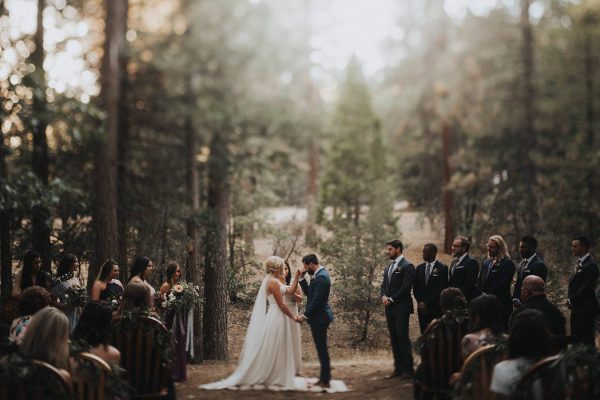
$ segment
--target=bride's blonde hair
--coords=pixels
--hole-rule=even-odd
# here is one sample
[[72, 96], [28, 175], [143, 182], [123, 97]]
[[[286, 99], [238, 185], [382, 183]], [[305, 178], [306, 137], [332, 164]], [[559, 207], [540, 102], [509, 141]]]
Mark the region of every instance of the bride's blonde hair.
[[283, 273], [284, 265], [285, 267], [285, 262], [281, 257], [275, 256], [271, 256], [266, 259], [265, 265], [266, 273], [272, 273], [276, 272]]

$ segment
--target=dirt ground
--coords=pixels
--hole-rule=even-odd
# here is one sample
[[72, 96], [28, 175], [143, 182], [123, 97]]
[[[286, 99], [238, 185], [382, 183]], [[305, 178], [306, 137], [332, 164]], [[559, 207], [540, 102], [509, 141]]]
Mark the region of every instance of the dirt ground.
[[[177, 384], [176, 390], [178, 399], [217, 399], [221, 400], [238, 399], [368, 399], [413, 399], [412, 382], [395, 379], [384, 379], [390, 371], [392, 361], [386, 353], [384, 359], [375, 359], [373, 355], [360, 358], [336, 361], [332, 361], [332, 373], [333, 379], [343, 380], [349, 388], [349, 392], [329, 394], [325, 393], [299, 392], [277, 392], [262, 390], [254, 390], [242, 391], [226, 390], [210, 391], [197, 389], [197, 385], [218, 380], [227, 376], [235, 369], [235, 363], [229, 362], [213, 362], [188, 366], [188, 382]], [[304, 363], [305, 376], [318, 376], [319, 370], [318, 362]]]

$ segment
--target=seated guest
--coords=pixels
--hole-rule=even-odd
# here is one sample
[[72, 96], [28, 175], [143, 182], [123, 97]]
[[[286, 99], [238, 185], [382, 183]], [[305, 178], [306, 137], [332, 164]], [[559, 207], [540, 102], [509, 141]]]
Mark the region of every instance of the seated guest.
[[566, 335], [566, 319], [559, 309], [547, 299], [545, 292], [545, 283], [543, 279], [535, 275], [529, 275], [523, 280], [521, 288], [521, 301], [522, 305], [513, 312], [511, 316], [511, 322], [521, 311], [528, 309], [536, 309], [542, 313], [547, 320], [550, 330], [553, 335], [562, 336]]
[[70, 374], [66, 371], [69, 366], [69, 322], [67, 316], [61, 311], [53, 307], [45, 307], [34, 315], [31, 320], [19, 346], [20, 353], [25, 357], [46, 362], [59, 369], [59, 372], [70, 379]]
[[449, 287], [441, 291], [440, 298], [440, 308], [443, 315], [447, 314], [451, 312], [462, 311], [467, 311], [467, 300], [465, 296], [459, 288], [453, 287]]
[[17, 307], [20, 317], [13, 320], [10, 328], [9, 341], [18, 345], [21, 342], [33, 315], [50, 304], [51, 298], [49, 292], [45, 289], [39, 286], [31, 286], [23, 291], [19, 296]]
[[131, 312], [145, 314], [159, 319], [158, 315], [151, 311], [152, 309], [152, 304], [151, 293], [146, 282], [130, 282], [125, 288], [121, 308], [121, 315], [125, 312]]
[[40, 254], [30, 249], [23, 257], [23, 267], [21, 273], [17, 275], [13, 289], [13, 295], [18, 295], [27, 288], [33, 286], [39, 286], [48, 289], [50, 285], [51, 277], [47, 272], [41, 270], [42, 262]]
[[73, 333], [72, 338], [90, 346], [89, 352], [96, 355], [108, 362], [118, 364], [120, 360], [120, 354], [119, 350], [109, 344], [109, 340], [111, 333], [112, 309], [108, 303], [101, 301], [92, 301], [86, 305], [81, 315], [81, 317]]
[[115, 260], [107, 259], [102, 265], [99, 273], [92, 287], [91, 296], [91, 300], [103, 300], [111, 302], [114, 299], [122, 297], [123, 291], [123, 284], [118, 280], [119, 274], [119, 267]]
[[528, 309], [521, 312], [515, 316], [509, 329], [508, 352], [508, 359], [497, 364], [494, 368], [490, 390], [496, 394], [498, 399], [507, 398], [512, 395], [517, 384], [521, 378], [530, 366], [537, 361], [549, 355], [550, 351], [550, 333], [547, 322], [540, 311], [532, 309]]
[[494, 295], [483, 294], [470, 302], [470, 328], [471, 332], [462, 339], [462, 355], [465, 359], [473, 352], [481, 347], [491, 343], [495, 338], [501, 336], [504, 331], [504, 325], [502, 321], [503, 313], [500, 302]]

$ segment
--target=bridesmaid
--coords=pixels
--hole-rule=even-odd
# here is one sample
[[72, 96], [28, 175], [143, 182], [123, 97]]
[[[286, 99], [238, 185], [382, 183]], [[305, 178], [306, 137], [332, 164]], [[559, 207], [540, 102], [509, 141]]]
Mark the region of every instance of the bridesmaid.
[[[92, 287], [91, 296], [91, 300], [95, 301], [100, 300], [104, 300], [112, 303], [112, 299], [117, 300], [117, 303], [121, 302], [116, 298], [122, 298], [123, 292], [123, 284], [118, 280], [119, 274], [119, 266], [113, 259], [107, 259], [103, 264], [97, 277]], [[112, 304], [114, 310], [116, 307]]]
[[62, 301], [53, 305], [65, 312], [65, 314], [69, 321], [70, 332], [72, 332], [78, 322], [81, 312], [81, 307], [66, 304], [66, 296], [70, 289], [78, 289], [82, 288], [82, 284], [78, 276], [79, 272], [80, 263], [77, 257], [73, 254], [65, 254], [61, 259], [58, 266], [56, 279], [50, 293], [55, 297]]
[[41, 269], [42, 262], [40, 254], [33, 250], [29, 250], [25, 255], [23, 259], [23, 267], [21, 273], [16, 277], [12, 295], [18, 296], [24, 289], [33, 286], [39, 286], [49, 290], [50, 282], [50, 275]]
[[131, 269], [131, 275], [130, 279], [128, 283], [144, 283], [149, 288], [152, 302], [151, 307], [152, 309], [154, 306], [154, 298], [157, 291], [148, 283], [148, 279], [150, 278], [153, 271], [153, 263], [148, 257], [144, 256], [139, 256], [135, 260]]
[[[172, 379], [177, 382], [185, 381], [187, 378], [186, 363], [187, 365], [187, 355], [186, 351], [188, 315], [186, 311], [167, 310], [165, 319], [167, 328], [172, 329], [174, 344], [174, 360], [172, 368]], [[182, 274], [180, 265], [175, 262], [170, 262], [167, 267], [166, 272], [166, 281], [161, 285], [160, 290], [161, 295], [166, 298], [173, 288], [180, 280]]]
[[[296, 322], [290, 319], [285, 319], [290, 326], [290, 330], [292, 333], [292, 339], [291, 344], [294, 356], [294, 360], [296, 368], [296, 374], [297, 376], [301, 374], [302, 359], [301, 348], [301, 338], [300, 325]], [[300, 286], [298, 286], [293, 294], [286, 294], [284, 297], [284, 301], [294, 316], [298, 315], [298, 307], [297, 303], [301, 302], [303, 298]], [[284, 268], [285, 284], [288, 289], [291, 284], [291, 271], [289, 265], [286, 260]]]

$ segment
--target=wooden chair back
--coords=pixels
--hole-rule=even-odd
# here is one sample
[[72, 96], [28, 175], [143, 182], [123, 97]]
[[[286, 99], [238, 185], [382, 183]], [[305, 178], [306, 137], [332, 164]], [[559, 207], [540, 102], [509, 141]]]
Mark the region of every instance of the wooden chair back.
[[487, 345], [475, 351], [467, 357], [463, 365], [458, 383], [458, 397], [462, 400], [495, 400], [495, 395], [490, 391], [490, 387], [494, 366], [499, 362], [506, 358], [506, 351], [500, 350], [494, 345]]
[[0, 400], [38, 400], [51, 399], [55, 400], [72, 398], [72, 386], [71, 379], [68, 373], [62, 373], [55, 367], [45, 362], [37, 360], [26, 361], [22, 363], [16, 364], [5, 360], [7, 368], [16, 368], [21, 369], [10, 375], [14, 378], [7, 382], [0, 381]]
[[124, 324], [119, 318], [113, 323], [113, 345], [121, 352], [121, 365], [126, 371], [126, 378], [135, 391], [131, 398], [164, 398], [167, 393], [167, 380], [170, 374], [171, 366], [171, 361], [167, 360], [168, 350], [166, 345], [170, 342], [170, 333], [158, 319], [140, 315], [133, 324], [129, 323]]
[[77, 371], [72, 371], [74, 391], [76, 399], [81, 400], [106, 400], [106, 390], [108, 378], [112, 371], [111, 367], [102, 358], [90, 353], [83, 352], [78, 355], [77, 366]]
[[597, 356], [595, 360], [580, 360], [573, 363], [573, 359], [567, 361], [568, 351], [560, 354], [548, 357], [538, 362], [529, 368], [517, 385], [512, 398], [516, 400], [538, 398], [549, 400], [561, 400], [566, 399], [579, 400], [596, 399], [600, 398], [600, 383], [592, 375], [598, 376], [598, 371], [600, 367], [600, 360]]
[[449, 324], [442, 321], [434, 321], [424, 333], [420, 340], [425, 340], [420, 350], [421, 362], [417, 369], [415, 380], [415, 398], [420, 399], [445, 399], [449, 397], [452, 389], [449, 382], [450, 376], [461, 369], [462, 364], [461, 349], [461, 340], [467, 332], [468, 319]]

